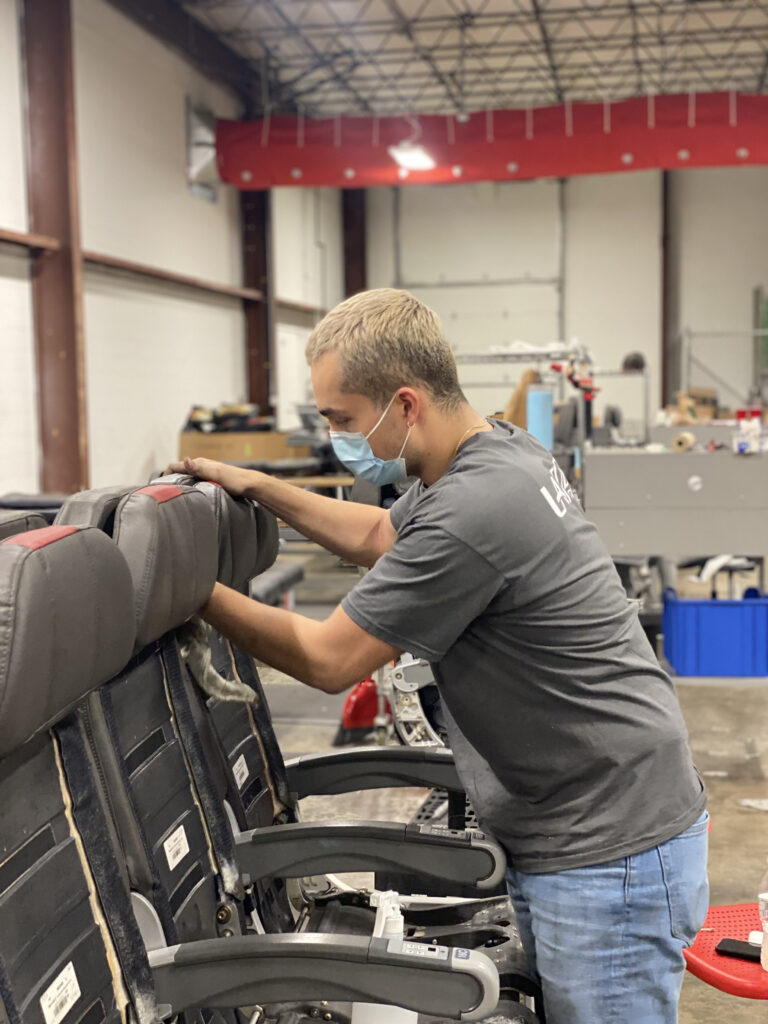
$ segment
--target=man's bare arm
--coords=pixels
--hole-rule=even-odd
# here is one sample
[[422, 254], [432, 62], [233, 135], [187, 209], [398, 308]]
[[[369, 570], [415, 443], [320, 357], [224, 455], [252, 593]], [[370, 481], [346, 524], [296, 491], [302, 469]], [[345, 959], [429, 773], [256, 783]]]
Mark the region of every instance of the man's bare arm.
[[339, 605], [326, 621], [319, 622], [295, 613], [261, 604], [217, 583], [211, 597], [200, 613], [205, 620], [239, 647], [268, 664], [313, 687], [328, 693], [339, 693], [365, 678], [378, 668], [397, 657], [401, 652], [357, 626]]
[[308, 492], [302, 488], [260, 472], [248, 470], [201, 458], [172, 464], [167, 471], [187, 473], [219, 483], [234, 496], [245, 496], [257, 501], [302, 534], [343, 558], [358, 565], [369, 567], [393, 545], [395, 537], [388, 510], [353, 502], [342, 501]]

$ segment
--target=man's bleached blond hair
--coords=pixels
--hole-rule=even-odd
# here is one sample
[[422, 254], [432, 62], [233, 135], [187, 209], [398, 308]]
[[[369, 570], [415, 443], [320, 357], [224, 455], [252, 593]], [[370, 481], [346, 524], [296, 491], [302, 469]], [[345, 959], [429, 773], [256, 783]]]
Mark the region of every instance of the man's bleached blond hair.
[[307, 361], [311, 365], [327, 352], [336, 350], [341, 358], [341, 391], [365, 395], [382, 408], [399, 388], [407, 385], [423, 387], [439, 407], [450, 410], [466, 401], [459, 384], [455, 360], [436, 313], [406, 291], [387, 288], [380, 288], [359, 293], [342, 302], [327, 314], [311, 333], [306, 350]]

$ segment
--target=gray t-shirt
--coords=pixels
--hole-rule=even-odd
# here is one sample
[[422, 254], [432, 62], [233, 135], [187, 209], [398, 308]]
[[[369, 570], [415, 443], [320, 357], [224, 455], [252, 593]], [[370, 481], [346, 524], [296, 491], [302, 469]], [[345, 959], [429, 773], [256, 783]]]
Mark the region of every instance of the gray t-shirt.
[[548, 872], [609, 861], [647, 849], [680, 833], [698, 818], [706, 802], [704, 787], [691, 759], [686, 730], [671, 681], [658, 664], [607, 551], [551, 455], [530, 434], [498, 422], [492, 431], [474, 435], [461, 446], [447, 473], [429, 488], [417, 483], [390, 510], [397, 536], [393, 546], [342, 602], [346, 613], [365, 631], [432, 663], [460, 776], [483, 826], [503, 843], [515, 868], [529, 872]]

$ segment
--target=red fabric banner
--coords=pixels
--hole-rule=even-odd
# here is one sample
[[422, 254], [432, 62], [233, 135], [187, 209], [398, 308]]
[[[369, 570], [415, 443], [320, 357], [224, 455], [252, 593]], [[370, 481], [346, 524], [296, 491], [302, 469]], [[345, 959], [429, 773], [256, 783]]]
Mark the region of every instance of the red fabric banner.
[[[571, 104], [526, 110], [500, 110], [475, 113], [464, 118], [438, 115], [403, 117], [344, 117], [316, 120], [290, 116], [268, 117], [253, 122], [218, 121], [217, 152], [221, 180], [247, 191], [282, 185], [345, 187], [349, 188], [472, 181], [501, 181], [650, 169], [768, 164], [768, 95], [725, 93], [701, 93], [640, 98], [613, 103]], [[387, 150], [405, 139], [423, 147], [437, 164], [432, 170], [403, 171]]]

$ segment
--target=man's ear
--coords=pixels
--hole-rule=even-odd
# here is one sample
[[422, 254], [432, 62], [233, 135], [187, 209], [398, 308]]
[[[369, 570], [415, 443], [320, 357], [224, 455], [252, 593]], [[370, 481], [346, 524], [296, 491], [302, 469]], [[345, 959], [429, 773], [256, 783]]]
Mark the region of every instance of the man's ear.
[[423, 397], [418, 388], [404, 387], [399, 391], [397, 399], [404, 411], [406, 420], [409, 426], [412, 426], [418, 418], [419, 412], [423, 404]]

